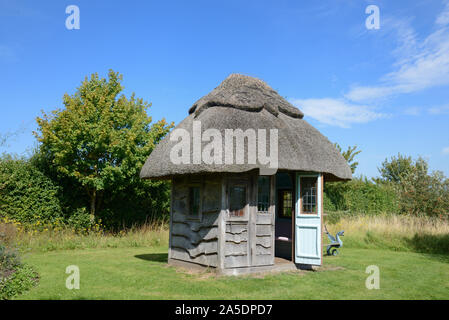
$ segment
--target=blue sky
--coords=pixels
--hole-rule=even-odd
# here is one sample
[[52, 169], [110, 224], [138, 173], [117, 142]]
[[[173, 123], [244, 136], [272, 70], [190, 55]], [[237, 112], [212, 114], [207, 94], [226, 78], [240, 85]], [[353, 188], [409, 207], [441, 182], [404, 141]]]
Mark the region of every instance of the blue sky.
[[[177, 123], [187, 115], [188, 108], [199, 98], [214, 88], [231, 73], [237, 72], [261, 78], [305, 113], [305, 118], [332, 141], [344, 146], [357, 145], [362, 151], [358, 158], [360, 164], [356, 174], [377, 176], [377, 168], [384, 159], [398, 153], [427, 158], [432, 170], [441, 170], [449, 176], [449, 1], [212, 1], [119, 1], [91, 0], [50, 1], [0, 0], [0, 133], [19, 130], [20, 134], [11, 139], [8, 146], [0, 150], [27, 155], [36, 143], [31, 131], [36, 130], [35, 119], [43, 110], [48, 111], [61, 107], [63, 93], [73, 93], [85, 76], [95, 72], [105, 77], [110, 68], [124, 75], [125, 95], [133, 92], [153, 104], [149, 112], [155, 121], [162, 118]], [[67, 5], [77, 5], [80, 10], [80, 30], [68, 30], [65, 25]], [[380, 12], [380, 28], [368, 30], [365, 25], [367, 5], [378, 5]]]

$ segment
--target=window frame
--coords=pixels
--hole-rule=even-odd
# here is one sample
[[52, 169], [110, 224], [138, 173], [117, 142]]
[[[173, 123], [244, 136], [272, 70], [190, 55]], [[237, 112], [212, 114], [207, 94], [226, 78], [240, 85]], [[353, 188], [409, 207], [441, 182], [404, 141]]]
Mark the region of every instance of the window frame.
[[[186, 215], [188, 220], [201, 221], [202, 219], [202, 191], [201, 184], [190, 184], [188, 185], [187, 206], [188, 210], [187, 211], [187, 215]], [[192, 189], [197, 187], [199, 196], [198, 210], [198, 214], [193, 216], [192, 212], [191, 201], [191, 189]]]
[[[277, 189], [277, 196], [276, 194], [277, 200], [277, 207], [278, 205], [277, 212], [277, 218], [280, 219], [291, 219], [294, 215], [295, 208], [294, 197], [294, 189], [288, 188], [280, 188], [282, 189]], [[291, 212], [292, 210], [291, 216], [287, 216], [283, 215], [284, 203], [284, 199], [278, 199], [280, 198], [279, 196], [282, 191], [282, 196], [286, 192], [290, 192], [291, 194]], [[282, 205], [281, 203], [282, 200]]]
[[[271, 214], [272, 212], [272, 192], [273, 194], [272, 186], [272, 182], [273, 176], [265, 175], [259, 175], [258, 177], [257, 175], [257, 180], [256, 187], [257, 185], [256, 202], [256, 210], [257, 214]], [[260, 177], [264, 177], [268, 178], [268, 197], [267, 210], [265, 211], [259, 211], [259, 178], [262, 178]]]
[[[297, 173], [296, 190], [296, 211], [298, 217], [317, 217], [321, 216], [322, 212], [322, 177], [321, 173]], [[316, 206], [316, 211], [311, 213], [304, 212], [303, 209], [301, 191], [301, 178], [316, 178], [316, 199], [317, 203]]]
[[[227, 221], [249, 221], [249, 202], [250, 192], [249, 185], [248, 181], [240, 179], [228, 179], [226, 191], [227, 215]], [[246, 203], [243, 209], [243, 214], [244, 215], [240, 216], [231, 215], [231, 210], [230, 206], [231, 202], [230, 195], [231, 197], [231, 188], [233, 188], [234, 187], [245, 187], [245, 198]]]

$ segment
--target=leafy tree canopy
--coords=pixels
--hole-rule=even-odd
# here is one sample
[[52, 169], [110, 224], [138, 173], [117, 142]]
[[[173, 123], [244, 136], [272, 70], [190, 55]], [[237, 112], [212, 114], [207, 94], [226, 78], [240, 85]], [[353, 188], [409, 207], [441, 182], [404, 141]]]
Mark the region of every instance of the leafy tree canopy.
[[426, 175], [428, 171], [428, 164], [424, 159], [420, 157], [414, 161], [411, 156], [404, 156], [398, 153], [397, 157], [393, 156], [389, 159], [385, 159], [380, 168], [378, 168], [381, 176], [382, 180], [397, 183], [402, 182], [410, 173], [418, 171], [421, 175]]
[[152, 119], [147, 115], [147, 110], [151, 105], [141, 99], [136, 98], [134, 93], [128, 98], [120, 94], [123, 89], [121, 84], [122, 75], [110, 70], [107, 79], [99, 77], [97, 73], [91, 75], [90, 80], [87, 76], [73, 95], [65, 94], [63, 98], [64, 108], [55, 110], [50, 115], [43, 112], [43, 116], [37, 118], [38, 128], [39, 133], [35, 133], [41, 145], [40, 150], [56, 169], [62, 175], [73, 179], [83, 186], [90, 199], [90, 212], [93, 217], [100, 204], [104, 190], [112, 190], [116, 191], [125, 188], [136, 180], [140, 169], [157, 142], [169, 131], [173, 124], [168, 125], [164, 119], [151, 125]]
[[342, 151], [342, 150], [341, 146], [337, 143], [335, 143], [335, 146], [346, 160], [351, 169], [351, 170], [354, 175], [356, 169], [359, 164], [359, 162], [355, 161], [355, 156], [356, 156], [362, 152], [361, 150], [356, 150], [358, 146], [348, 146], [348, 148], [346, 151]]

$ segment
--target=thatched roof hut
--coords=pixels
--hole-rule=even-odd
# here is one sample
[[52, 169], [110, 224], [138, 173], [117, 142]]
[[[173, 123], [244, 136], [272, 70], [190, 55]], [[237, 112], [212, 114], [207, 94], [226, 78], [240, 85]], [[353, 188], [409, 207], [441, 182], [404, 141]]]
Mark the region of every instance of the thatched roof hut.
[[[330, 141], [303, 119], [304, 114], [281, 96], [263, 81], [244, 75], [232, 74], [211, 92], [197, 101], [189, 110], [189, 115], [165, 138], [156, 146], [141, 170], [141, 178], [162, 179], [172, 179], [169, 262], [176, 264], [184, 263], [214, 267], [220, 272], [234, 274], [275, 267], [275, 257], [284, 257], [293, 262], [288, 266], [307, 265], [320, 265], [322, 260], [321, 239], [323, 205], [322, 200], [322, 189], [325, 181], [351, 180], [351, 170], [343, 157]], [[214, 161], [202, 161], [201, 152], [214, 140], [222, 150], [227, 150], [226, 134], [230, 129], [245, 132], [276, 132], [278, 138], [274, 147], [271, 140], [258, 136], [246, 135], [243, 162], [219, 152], [213, 148]], [[269, 165], [260, 161], [253, 162], [256, 144], [258, 150], [265, 145], [268, 154], [277, 156], [276, 169], [271, 173], [265, 173]], [[186, 134], [193, 142], [183, 149], [179, 149], [179, 135], [174, 138], [174, 132]], [[204, 134], [209, 131], [215, 133], [211, 139], [194, 138], [198, 131]], [[185, 153], [182, 163], [173, 160], [173, 150], [177, 150], [174, 154]], [[232, 153], [235, 147], [231, 143]]]
[[[278, 151], [279, 157], [278, 170], [322, 172], [327, 181], [351, 179], [352, 173], [345, 160], [340, 153], [331, 142], [303, 118], [303, 113], [287, 101], [263, 81], [247, 76], [233, 73], [211, 92], [197, 101], [189, 110], [189, 116], [182, 121], [175, 129], [185, 129], [192, 135], [193, 121], [201, 121], [202, 130], [213, 128], [220, 130], [224, 136], [224, 129], [239, 128], [243, 130], [250, 129], [278, 129], [279, 135], [279, 142]], [[179, 165], [170, 162], [170, 152], [177, 142], [166, 138], [158, 144], [146, 162], [141, 172], [141, 178], [167, 178], [187, 174], [197, 174], [215, 172], [244, 172], [261, 167], [260, 164], [253, 165], [249, 164], [238, 165], [234, 164], [210, 165], [204, 163]]]

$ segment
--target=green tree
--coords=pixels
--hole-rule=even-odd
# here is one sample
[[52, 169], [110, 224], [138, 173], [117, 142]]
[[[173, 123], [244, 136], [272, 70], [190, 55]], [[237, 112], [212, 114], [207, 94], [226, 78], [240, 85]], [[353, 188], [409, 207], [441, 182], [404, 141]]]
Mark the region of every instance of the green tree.
[[104, 192], [109, 191], [117, 192], [126, 188], [138, 179], [140, 169], [157, 142], [165, 136], [173, 125], [168, 125], [164, 119], [151, 125], [152, 120], [147, 114], [147, 110], [151, 105], [141, 99], [136, 98], [134, 92], [129, 99], [122, 94], [122, 75], [110, 70], [107, 79], [99, 77], [97, 73], [91, 75], [90, 80], [87, 76], [73, 95], [65, 94], [63, 98], [64, 108], [56, 110], [37, 119], [39, 133], [35, 133], [41, 145], [40, 150], [60, 175], [74, 179], [83, 187], [90, 201], [90, 213], [92, 219], [101, 206]]
[[355, 156], [356, 156], [362, 152], [361, 150], [356, 150], [358, 146], [348, 146], [348, 148], [346, 151], [342, 151], [342, 150], [341, 146], [337, 143], [335, 143], [335, 146], [346, 160], [351, 169], [351, 170], [354, 175], [356, 169], [359, 164], [359, 162], [355, 161]]
[[390, 182], [399, 183], [403, 181], [409, 174], [416, 171], [423, 175], [427, 175], [428, 168], [428, 164], [424, 159], [420, 157], [414, 162], [411, 156], [403, 156], [399, 152], [397, 156], [398, 157], [394, 156], [389, 159], [385, 159], [380, 168], [378, 168], [382, 180]]
[[420, 158], [415, 162], [419, 163], [411, 167], [410, 171], [402, 179], [397, 185], [401, 200], [401, 209], [403, 213], [419, 216], [424, 215], [445, 218], [449, 218], [449, 179], [446, 178], [443, 173], [439, 171], [435, 171], [430, 174], [427, 171], [428, 165], [426, 161]]
[[384, 161], [379, 169], [381, 176], [376, 182], [387, 183], [393, 185], [400, 199], [400, 209], [402, 213], [419, 216], [420, 215], [435, 216], [443, 218], [447, 218], [449, 214], [449, 179], [445, 177], [443, 173], [438, 171], [429, 173], [429, 166], [426, 160], [420, 157], [414, 160], [409, 156], [398, 155]]
[[36, 167], [31, 164], [27, 159], [13, 157], [9, 155], [5, 155], [0, 158], [0, 216], [5, 216], [14, 219], [23, 223], [34, 223], [38, 221], [47, 223], [51, 223], [62, 217], [62, 211], [58, 197], [59, 190], [59, 186], [56, 184]]

